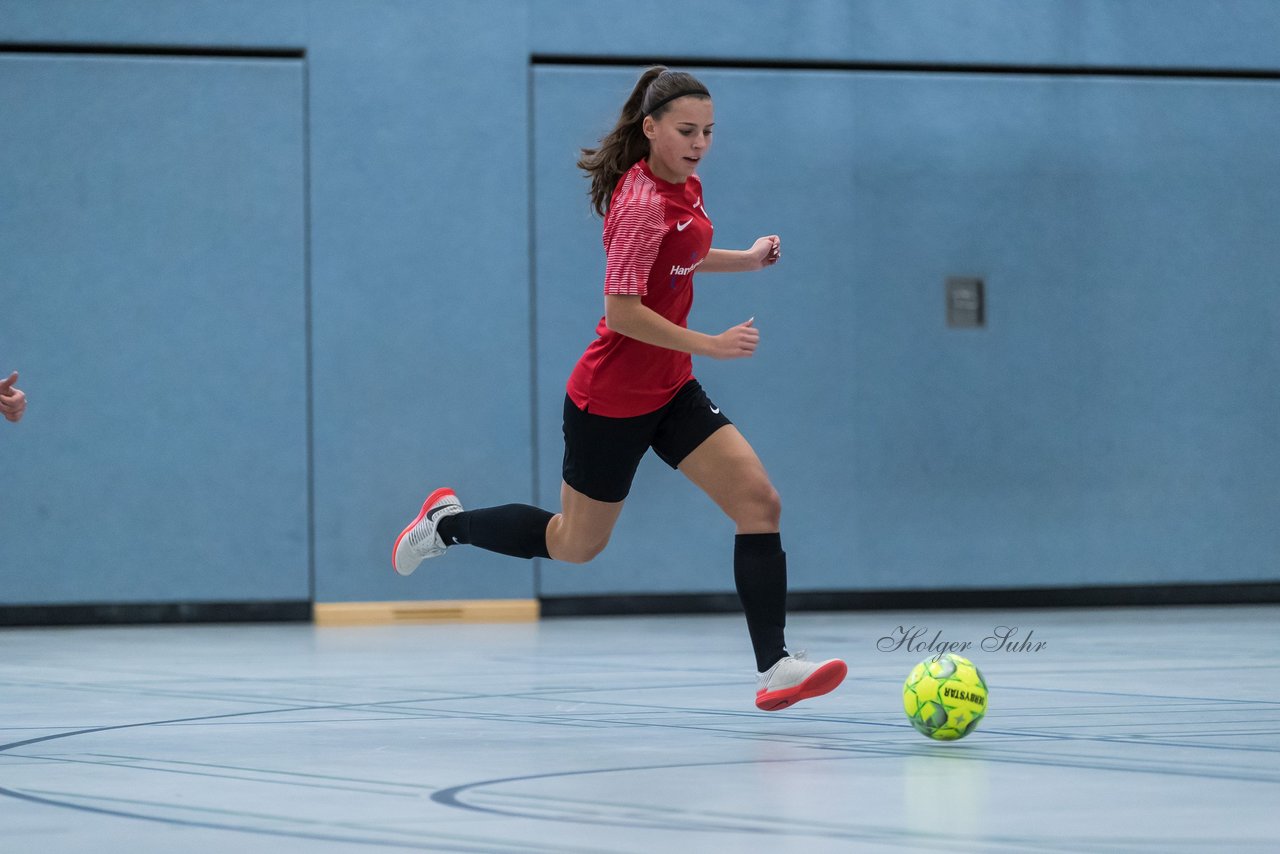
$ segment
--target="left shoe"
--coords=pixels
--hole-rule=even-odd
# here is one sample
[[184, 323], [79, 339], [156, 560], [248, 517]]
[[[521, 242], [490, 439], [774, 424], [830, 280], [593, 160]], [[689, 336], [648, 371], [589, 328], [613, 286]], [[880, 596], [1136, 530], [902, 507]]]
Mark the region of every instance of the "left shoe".
[[827, 694], [836, 688], [846, 677], [848, 668], [845, 662], [839, 659], [831, 659], [815, 663], [808, 660], [802, 651], [781, 659], [766, 672], [758, 674], [758, 688], [756, 696], [756, 707], [766, 711], [776, 711], [803, 700]]
[[393, 567], [398, 574], [405, 576], [411, 575], [423, 560], [443, 555], [447, 547], [436, 531], [440, 518], [462, 512], [463, 508], [453, 489], [443, 488], [436, 490], [428, 496], [416, 518], [400, 533], [393, 548]]

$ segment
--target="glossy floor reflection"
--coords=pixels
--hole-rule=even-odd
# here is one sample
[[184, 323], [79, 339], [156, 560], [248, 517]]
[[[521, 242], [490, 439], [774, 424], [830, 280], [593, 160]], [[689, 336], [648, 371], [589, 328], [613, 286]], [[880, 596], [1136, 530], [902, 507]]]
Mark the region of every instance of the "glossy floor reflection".
[[[545, 620], [539, 624], [317, 628], [301, 625], [0, 630], [0, 850], [7, 852], [327, 852], [405, 850], [465, 852], [846, 851], [1077, 852], [1275, 851], [1280, 828], [1280, 668], [1275, 657], [1280, 607], [800, 614], [790, 618], [789, 639], [815, 657], [844, 656], [851, 676], [836, 693], [778, 713], [757, 712], [746, 630], [738, 616]], [[931, 743], [908, 726], [900, 710], [900, 683], [929, 642], [965, 644], [991, 685], [990, 711], [975, 734], [955, 744]], [[998, 651], [996, 638], [1002, 626], [1017, 630]], [[896, 641], [915, 632], [915, 651]]]

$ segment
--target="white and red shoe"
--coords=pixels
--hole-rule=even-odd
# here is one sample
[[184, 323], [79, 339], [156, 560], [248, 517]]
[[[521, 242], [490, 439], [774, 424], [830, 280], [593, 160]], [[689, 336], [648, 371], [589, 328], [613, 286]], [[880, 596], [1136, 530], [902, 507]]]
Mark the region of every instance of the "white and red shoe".
[[816, 663], [807, 660], [803, 651], [780, 659], [766, 672], [758, 674], [757, 707], [766, 711], [774, 711], [790, 706], [799, 701], [827, 694], [836, 688], [846, 677], [848, 668], [845, 662], [839, 659], [831, 659]]
[[396, 572], [404, 576], [411, 575], [423, 560], [443, 555], [447, 547], [437, 533], [438, 521], [446, 516], [462, 512], [463, 508], [454, 491], [445, 487], [434, 491], [426, 499], [419, 514], [399, 535], [393, 549], [393, 566]]

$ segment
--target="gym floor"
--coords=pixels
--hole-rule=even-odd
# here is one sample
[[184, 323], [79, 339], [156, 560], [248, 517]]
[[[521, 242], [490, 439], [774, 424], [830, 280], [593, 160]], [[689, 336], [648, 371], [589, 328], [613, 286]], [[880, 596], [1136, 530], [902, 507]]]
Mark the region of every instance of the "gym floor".
[[[848, 660], [851, 677], [834, 693], [773, 714], [755, 710], [753, 661], [740, 615], [547, 619], [537, 623], [323, 628], [302, 624], [0, 629], [0, 848], [7, 852], [351, 852], [401, 849], [458, 852], [907, 852], [1275, 852], [1280, 831], [1280, 605], [1125, 609], [792, 614], [787, 634], [792, 648]], [[987, 718], [959, 743], [935, 743], [914, 732], [901, 713], [900, 684], [929, 644], [958, 643], [983, 671], [991, 691]]]

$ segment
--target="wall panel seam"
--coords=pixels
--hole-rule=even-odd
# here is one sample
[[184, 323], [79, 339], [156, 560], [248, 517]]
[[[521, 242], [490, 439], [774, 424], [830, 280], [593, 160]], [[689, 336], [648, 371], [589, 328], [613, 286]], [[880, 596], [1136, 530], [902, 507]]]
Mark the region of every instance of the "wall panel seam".
[[831, 71], [909, 73], [943, 73], [1012, 76], [1117, 77], [1199, 79], [1280, 80], [1280, 69], [1176, 66], [1143, 66], [1074, 64], [1070, 65], [1038, 64], [968, 63], [768, 59], [745, 57], [732, 58], [619, 56], [562, 54], [534, 54], [531, 61], [535, 67], [574, 66], [624, 67], [635, 68], [655, 64], [686, 68], [710, 68], [791, 71]]

